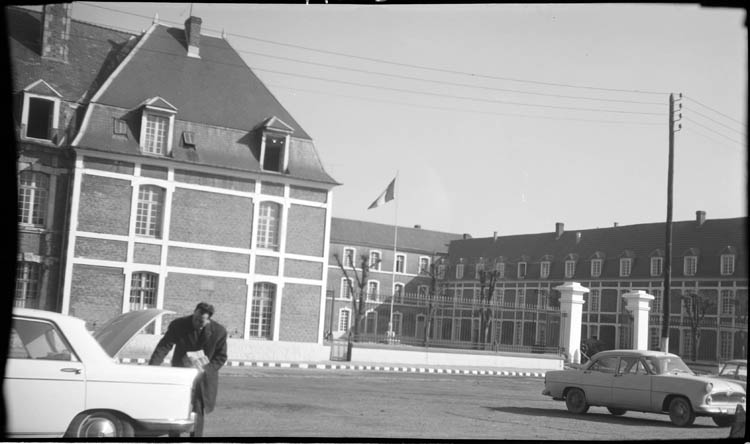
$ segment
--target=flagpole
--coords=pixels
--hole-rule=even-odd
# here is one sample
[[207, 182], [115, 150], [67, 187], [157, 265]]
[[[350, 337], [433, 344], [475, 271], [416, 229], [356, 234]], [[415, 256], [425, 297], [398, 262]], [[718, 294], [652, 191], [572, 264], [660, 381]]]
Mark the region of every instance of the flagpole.
[[394, 193], [393, 191], [394, 199], [394, 234], [393, 257], [394, 263], [392, 273], [392, 295], [390, 303], [390, 308], [388, 328], [388, 340], [390, 341], [395, 334], [393, 330], [393, 313], [395, 294], [396, 293], [395, 286], [397, 243], [397, 224], [398, 202], [396, 190], [398, 174], [398, 169], [394, 181]]

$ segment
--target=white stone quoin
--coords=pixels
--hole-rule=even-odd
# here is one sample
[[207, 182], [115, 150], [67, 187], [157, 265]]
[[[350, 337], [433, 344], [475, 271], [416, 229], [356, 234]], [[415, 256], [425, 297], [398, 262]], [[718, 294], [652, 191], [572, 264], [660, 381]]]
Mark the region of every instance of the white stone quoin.
[[568, 359], [573, 363], [580, 363], [581, 328], [582, 322], [582, 307], [585, 302], [582, 295], [589, 292], [589, 289], [582, 286], [577, 282], [566, 282], [562, 285], [555, 287], [561, 293], [560, 304], [561, 316], [560, 331], [560, 344], [568, 355]]
[[633, 335], [632, 348], [638, 350], [648, 350], [648, 339], [649, 335], [648, 328], [650, 305], [650, 301], [655, 300], [654, 296], [649, 294], [642, 290], [625, 293], [623, 296], [627, 303], [626, 307], [633, 315]]

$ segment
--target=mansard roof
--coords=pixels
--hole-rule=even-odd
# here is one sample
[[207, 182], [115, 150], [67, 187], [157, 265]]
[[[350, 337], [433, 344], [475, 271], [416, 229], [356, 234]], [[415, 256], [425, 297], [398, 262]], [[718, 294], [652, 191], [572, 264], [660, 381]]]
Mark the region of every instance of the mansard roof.
[[92, 96], [117, 65], [133, 47], [137, 39], [133, 34], [106, 28], [76, 20], [71, 20], [68, 47], [68, 63], [41, 58], [41, 12], [14, 6], [4, 8], [9, 49], [12, 88], [12, 93], [18, 93], [37, 80], [43, 80], [66, 101], [86, 101]]
[[[394, 225], [339, 218], [333, 217], [331, 224], [331, 243], [355, 247], [362, 247], [389, 251], [393, 251], [394, 235]], [[448, 253], [448, 244], [453, 240], [461, 238], [462, 234], [449, 233], [423, 229], [398, 226], [397, 231], [397, 251], [421, 253], [425, 255], [430, 255], [434, 253], [443, 254]]]

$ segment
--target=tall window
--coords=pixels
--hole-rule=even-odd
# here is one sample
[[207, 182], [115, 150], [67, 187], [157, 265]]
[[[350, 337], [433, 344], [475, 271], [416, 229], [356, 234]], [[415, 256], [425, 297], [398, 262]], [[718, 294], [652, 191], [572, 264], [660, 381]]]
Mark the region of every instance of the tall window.
[[353, 248], [345, 247], [344, 250], [344, 261], [343, 265], [346, 267], [355, 267], [355, 260], [354, 262], [355, 251]]
[[632, 267], [632, 259], [630, 258], [621, 258], [620, 261], [620, 276], [622, 277], [626, 277], [630, 276]]
[[420, 257], [419, 262], [419, 272], [421, 273], [425, 273], [429, 272], [429, 269], [430, 259], [426, 257]]
[[572, 278], [575, 274], [575, 260], [566, 260], [565, 263], [565, 277], [568, 278]]
[[377, 313], [373, 311], [369, 311], [366, 315], [365, 320], [365, 332], [369, 334], [376, 334], [377, 318]]
[[20, 173], [19, 178], [18, 211], [18, 222], [24, 224], [29, 224], [39, 226], [44, 226], [47, 212], [47, 201], [49, 190], [49, 175], [42, 173], [28, 170]]
[[370, 281], [368, 282], [367, 291], [367, 300], [374, 301], [378, 299], [379, 295], [379, 282], [377, 281]]
[[279, 204], [272, 202], [261, 202], [259, 209], [259, 215], [257, 235], [257, 247], [267, 249], [278, 250], [279, 246], [279, 227], [281, 210]]
[[721, 304], [721, 315], [734, 315], [734, 299], [732, 290], [721, 290], [720, 302]]
[[162, 217], [164, 202], [164, 189], [154, 186], [140, 186], [137, 206], [136, 223], [136, 234], [139, 235], [159, 238], [161, 234]]
[[392, 318], [392, 331], [397, 335], [401, 335], [402, 333], [402, 314], [399, 312], [394, 312]]
[[283, 167], [283, 155], [286, 138], [281, 135], [276, 135], [266, 134], [265, 141], [263, 159], [263, 169], [271, 171], [281, 172]]
[[462, 279], [464, 274], [464, 264], [460, 264], [462, 263], [456, 265], [456, 279]]
[[682, 304], [683, 314], [686, 315], [690, 314], [691, 312], [692, 299], [690, 298], [685, 298], [683, 299], [682, 300]]
[[400, 283], [395, 283], [394, 288], [394, 302], [401, 303], [402, 303], [403, 299], [404, 291], [404, 284]]
[[660, 350], [661, 346], [661, 339], [660, 328], [649, 328], [649, 350]]
[[662, 312], [662, 292], [661, 290], [657, 290], [651, 289], [651, 293], [654, 297], [654, 299], [652, 303], [653, 304], [651, 310], [652, 313], [657, 313], [661, 314]]
[[721, 255], [721, 275], [731, 275], [734, 273], [735, 265], [735, 256], [731, 254]]
[[352, 279], [342, 278], [341, 289], [341, 297], [347, 299], [351, 299], [352, 295], [352, 292], [350, 287], [352, 282]]
[[662, 273], [663, 262], [663, 258], [662, 257], [654, 256], [656, 257], [651, 257], [650, 266], [650, 272], [651, 276], [660, 276]]
[[594, 277], [599, 277], [601, 276], [602, 266], [602, 259], [593, 259], [591, 262], [591, 276]]
[[589, 296], [589, 311], [595, 313], [599, 312], [600, 308], [600, 290], [596, 289], [591, 289]]
[[479, 279], [480, 277], [480, 273], [484, 271], [484, 263], [480, 263], [477, 263], [475, 267], [475, 279]]
[[527, 268], [527, 263], [525, 262], [519, 262], [518, 264], [517, 273], [517, 277], [519, 278], [523, 278], [526, 276]]
[[145, 134], [143, 150], [144, 152], [153, 154], [164, 155], [166, 151], [167, 139], [167, 133], [169, 126], [169, 118], [149, 113], [147, 113], [145, 121]]
[[137, 272], [132, 275], [131, 283], [130, 302], [130, 310], [133, 311], [156, 307], [158, 284], [158, 275], [153, 273], [145, 272]]
[[684, 265], [683, 270], [685, 276], [695, 276], [697, 269], [697, 264], [698, 260], [697, 256], [684, 256]]
[[551, 263], [548, 261], [542, 261], [540, 265], [540, 277], [543, 278], [548, 278], [549, 276]]
[[264, 282], [254, 284], [251, 304], [250, 325], [250, 337], [257, 337], [261, 338], [272, 339], [272, 330], [273, 308], [276, 292], [276, 285], [269, 283]]
[[405, 255], [401, 254], [396, 254], [395, 272], [400, 273], [404, 273], [405, 271], [405, 265], [406, 259]]
[[38, 308], [38, 304], [40, 292], [40, 264], [33, 262], [17, 262], [16, 284], [14, 302], [14, 307]]
[[55, 109], [59, 101], [52, 100], [36, 97], [28, 97], [28, 116], [26, 132], [26, 137], [45, 140], [50, 140], [54, 137], [52, 130], [56, 127], [55, 116]]
[[345, 332], [349, 330], [350, 321], [350, 317], [351, 313], [349, 309], [344, 308], [339, 310], [338, 327], [337, 331], [343, 331]]
[[548, 291], [545, 289], [540, 289], [539, 292], [538, 306], [541, 307], [547, 307], [548, 305], [548, 300], [549, 296], [548, 295]]
[[426, 298], [428, 294], [428, 286], [424, 285], [420, 285], [419, 287], [418, 285], [418, 295], [420, 298], [421, 299]]
[[503, 262], [497, 262], [495, 267], [498, 274], [498, 278], [504, 278], [505, 276], [505, 263]]
[[370, 253], [369, 264], [369, 269], [372, 270], [379, 270], [382, 268], [380, 267], [381, 261], [381, 253], [378, 251], [371, 251]]
[[517, 289], [517, 297], [516, 302], [517, 306], [522, 307], [526, 306], [525, 305], [525, 290], [521, 289]]
[[440, 264], [438, 265], [437, 274], [437, 279], [445, 279], [445, 272], [446, 268], [445, 264]]

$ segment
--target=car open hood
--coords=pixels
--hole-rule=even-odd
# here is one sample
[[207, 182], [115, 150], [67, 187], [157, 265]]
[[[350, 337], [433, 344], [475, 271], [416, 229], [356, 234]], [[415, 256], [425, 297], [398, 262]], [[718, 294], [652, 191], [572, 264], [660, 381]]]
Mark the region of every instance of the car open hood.
[[147, 309], [143, 310], [132, 311], [121, 315], [108, 321], [92, 334], [109, 356], [114, 357], [144, 328], [151, 322], [160, 316], [174, 313], [173, 311], [158, 309]]

